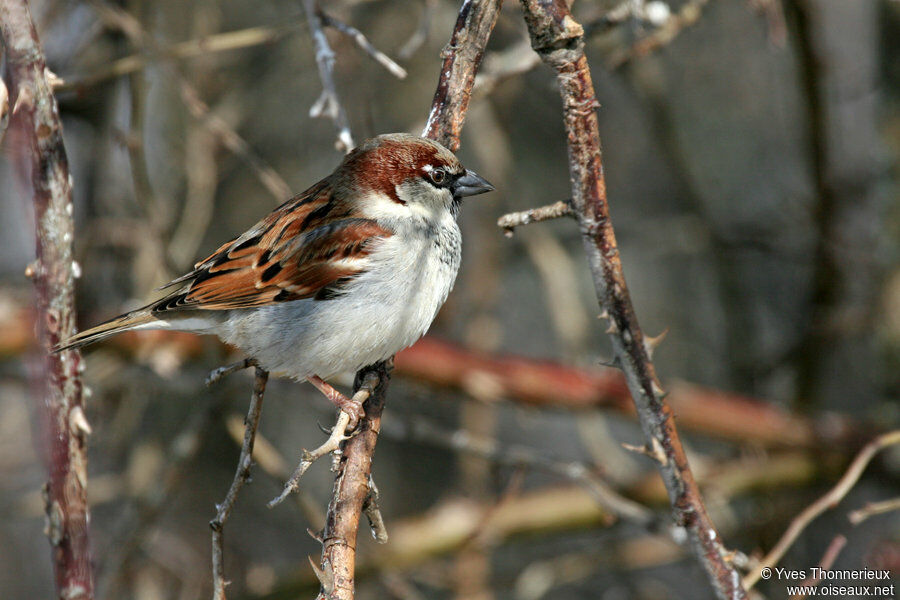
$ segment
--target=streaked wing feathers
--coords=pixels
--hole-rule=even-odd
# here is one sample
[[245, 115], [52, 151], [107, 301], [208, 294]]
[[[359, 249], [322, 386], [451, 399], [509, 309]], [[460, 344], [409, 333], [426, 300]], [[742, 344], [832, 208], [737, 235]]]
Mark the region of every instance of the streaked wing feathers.
[[329, 299], [340, 293], [340, 287], [366, 269], [369, 255], [377, 241], [391, 236], [392, 232], [370, 219], [351, 217], [350, 206], [333, 198], [326, 179], [305, 193], [287, 202], [242, 235], [223, 245], [210, 256], [196, 264], [194, 270], [170, 283], [167, 287], [183, 284], [178, 290], [154, 304], [153, 313], [182, 309], [218, 310], [257, 307], [280, 302], [306, 298]]

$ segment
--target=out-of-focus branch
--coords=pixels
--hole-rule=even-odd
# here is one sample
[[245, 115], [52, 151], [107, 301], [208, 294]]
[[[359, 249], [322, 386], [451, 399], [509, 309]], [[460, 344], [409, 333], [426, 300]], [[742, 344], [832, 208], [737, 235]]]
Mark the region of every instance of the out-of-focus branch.
[[361, 31], [356, 28], [337, 19], [321, 10], [321, 7], [317, 7], [321, 18], [324, 25], [330, 27], [351, 38], [357, 45], [362, 50], [397, 78], [404, 79], [407, 75], [407, 71], [385, 54], [376, 48]]
[[[579, 410], [606, 408], [627, 414], [635, 414], [635, 409], [622, 373], [614, 369], [580, 369], [553, 362], [508, 355], [492, 355], [474, 351], [431, 337], [425, 337], [413, 346], [398, 354], [395, 360], [398, 375], [407, 376], [434, 385], [462, 390], [481, 400], [509, 399], [530, 406]], [[788, 413], [766, 402], [740, 395], [683, 382], [673, 384], [666, 401], [678, 410], [680, 425], [694, 431], [729, 440], [772, 446], [814, 446], [820, 439], [831, 445], [846, 442], [856, 428], [847, 421], [835, 421], [826, 427], [818, 427], [809, 419]]]
[[565, 1], [522, 0], [522, 4], [533, 47], [545, 62], [555, 70], [562, 99], [568, 146], [573, 208], [578, 218], [600, 305], [607, 320], [617, 362], [624, 372], [649, 447], [659, 446], [665, 459], [659, 466], [669, 494], [676, 522], [688, 530], [694, 552], [705, 568], [710, 582], [720, 598], [734, 600], [746, 598], [738, 572], [726, 559], [721, 539], [708, 515], [679, 439], [671, 409], [664, 401], [665, 394], [657, 379], [648, 347], [634, 311], [624, 277], [607, 202], [596, 110], [598, 106], [585, 53], [583, 29], [573, 18]]
[[758, 581], [764, 568], [771, 568], [775, 566], [811, 521], [827, 510], [836, 506], [856, 484], [866, 467], [875, 455], [883, 449], [890, 446], [900, 444], [900, 429], [884, 434], [874, 439], [861, 450], [837, 484], [823, 496], [800, 513], [792, 522], [782, 537], [775, 546], [743, 580], [744, 586], [749, 589]]
[[895, 511], [900, 511], [900, 497], [878, 502], [867, 503], [863, 508], [855, 510], [848, 514], [848, 520], [855, 525], [859, 524], [871, 517], [877, 515]]
[[476, 74], [489, 38], [499, 16], [502, 0], [464, 0], [449, 42], [442, 52], [443, 62], [430, 113], [422, 135], [437, 141], [455, 153], [461, 143], [459, 138], [468, 106]]
[[321, 585], [318, 598], [322, 600], [352, 600], [354, 596], [354, 584], [356, 557], [356, 542], [360, 517], [370, 492], [369, 487], [374, 450], [380, 432], [382, 412], [385, 404], [385, 394], [389, 379], [389, 364], [381, 363], [358, 372], [354, 388], [354, 394], [364, 388], [371, 390], [364, 405], [365, 415], [358, 425], [356, 434], [344, 443], [337, 470], [333, 491], [326, 518], [326, 524], [321, 539], [323, 549], [319, 568], [315, 569]]
[[72, 253], [73, 227], [72, 182], [62, 135], [62, 127], [43, 52], [25, 0], [0, 0], [0, 30], [5, 48], [9, 88], [13, 102], [11, 149], [25, 180], [30, 174], [36, 229], [36, 259], [30, 269], [36, 292], [35, 309], [42, 356], [40, 376], [34, 387], [40, 394], [37, 411], [40, 415], [43, 437], [41, 441], [49, 474], [44, 497], [58, 596], [67, 600], [82, 600], [94, 598], [88, 528], [86, 441], [91, 431], [83, 407], [81, 354], [75, 349], [51, 354], [51, 347], [75, 333], [74, 288], [76, 269]]
[[8, 124], [10, 111], [8, 90], [4, 82], [0, 79], [0, 144], [2, 144], [4, 136], [6, 132]]
[[338, 97], [333, 75], [335, 59], [335, 55], [329, 44], [324, 31], [324, 24], [317, 0], [303, 0], [303, 5], [315, 50], [315, 57], [323, 90], [319, 98], [310, 109], [310, 117], [327, 117], [333, 121], [337, 130], [336, 148], [341, 151], [348, 152], [355, 146], [351, 131], [348, 117]]
[[581, 484], [605, 510], [619, 518], [647, 527], [655, 524], [655, 516], [649, 509], [619, 494], [581, 462], [556, 460], [537, 450], [523, 446], [502, 447], [496, 440], [475, 435], [463, 430], [449, 432], [422, 419], [414, 419], [405, 424], [393, 423], [385, 426], [385, 433], [410, 442], [437, 445], [477, 455], [506, 466], [526, 466], [567, 478]]
[[85, 92], [88, 88], [113, 78], [129, 74], [144, 69], [154, 58], [175, 59], [185, 59], [215, 53], [273, 43], [298, 28], [298, 22], [281, 25], [254, 27], [210, 35], [177, 43], [161, 48], [156, 56], [149, 56], [145, 53], [136, 54], [118, 59], [80, 78], [67, 80], [56, 87], [57, 92]]
[[[291, 195], [291, 189], [276, 171], [254, 152], [248, 143], [223, 120], [211, 114], [209, 108], [201, 99], [199, 92], [177, 69], [172, 75], [184, 102], [191, 114], [218, 137], [223, 145], [248, 165], [265, 188], [280, 202]], [[125, 11], [102, 0], [90, 0], [90, 4], [107, 27], [113, 28], [124, 33], [136, 47], [158, 54], [162, 51], [155, 39], [145, 31], [138, 20]]]
[[613, 54], [607, 61], [607, 68], [612, 70], [620, 67], [632, 60], [642, 58], [673, 42], [683, 30], [690, 27], [698, 22], [709, 0], [690, 0], [681, 7], [677, 13], [670, 16], [654, 31], [636, 42], [630, 47]]

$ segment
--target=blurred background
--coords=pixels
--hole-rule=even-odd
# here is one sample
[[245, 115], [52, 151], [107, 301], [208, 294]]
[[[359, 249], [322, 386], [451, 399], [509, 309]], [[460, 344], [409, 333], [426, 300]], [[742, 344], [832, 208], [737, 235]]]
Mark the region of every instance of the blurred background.
[[[893, 0], [697, 0], [662, 2], [593, 0], [574, 3], [575, 17], [587, 27], [611, 211], [634, 304], [646, 334], [668, 333], [654, 356], [708, 506], [728, 547], [753, 556], [771, 548], [794, 516], [833, 485], [864, 442], [900, 423], [900, 282], [895, 157], [900, 138], [900, 3]], [[463, 208], [464, 262], [455, 290], [424, 343], [397, 359], [373, 470], [391, 542], [376, 546], [364, 525], [360, 534], [358, 598], [647, 599], [713, 597], [699, 564], [665, 534], [619, 519], [590, 494], [596, 479], [667, 518], [669, 507], [653, 462], [620, 446], [643, 443], [617, 373], [599, 365], [611, 356], [576, 226], [566, 219], [523, 227], [508, 239], [495, 224], [500, 215], [566, 199], [569, 185], [560, 103], [553, 74], [532, 55], [518, 4], [507, 1], [491, 39], [462, 136], [461, 160], [495, 184], [497, 192], [467, 200]], [[330, 171], [341, 160], [333, 122], [309, 116], [322, 88], [301, 3], [292, 0], [40, 1], [30, 3], [51, 70], [66, 82], [57, 90], [74, 184], [79, 321], [83, 329], [147, 301], [158, 287]], [[91, 523], [98, 598], [183, 599], [210, 596], [209, 520], [232, 480], [252, 381], [244, 372], [206, 389], [207, 372], [239, 358], [213, 339], [149, 333], [125, 335], [87, 350]], [[36, 366], [29, 283], [22, 273], [35, 254], [28, 187], [6, 157], [0, 166], [0, 597], [50, 597], [53, 587], [40, 491], [44, 477], [32, 390]], [[320, 529], [333, 482], [325, 460], [313, 466], [296, 501], [266, 509], [302, 450], [320, 444], [334, 411], [312, 387], [274, 379], [268, 386], [257, 445], [264, 452], [224, 531], [230, 598], [312, 598], [318, 585], [306, 559], [321, 549], [305, 531]], [[359, 50], [351, 38], [329, 28], [338, 91], [356, 141], [384, 132], [422, 130], [459, 3], [447, 0], [323, 2], [328, 14], [359, 29], [409, 72], [400, 80]], [[900, 512], [876, 515], [852, 526], [847, 512], [900, 495], [900, 453], [883, 452], [840, 506], [813, 522], [781, 563], [796, 570], [815, 567], [837, 534], [848, 540], [833, 567], [900, 569]], [[761, 597], [785, 598], [784, 581], [759, 584]], [[585, 467], [586, 476], [572, 477], [571, 463]]]

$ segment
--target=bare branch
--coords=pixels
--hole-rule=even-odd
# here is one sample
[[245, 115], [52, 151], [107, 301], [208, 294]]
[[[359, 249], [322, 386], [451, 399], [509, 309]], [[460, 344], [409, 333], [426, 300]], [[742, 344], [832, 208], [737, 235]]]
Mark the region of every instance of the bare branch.
[[[36, 411], [40, 416], [41, 444], [50, 478], [44, 488], [48, 536], [51, 544], [57, 595], [67, 600], [90, 600], [94, 592], [88, 525], [86, 444], [90, 428], [84, 415], [81, 354], [75, 349], [52, 354], [51, 347], [75, 333], [74, 286], [77, 270], [73, 257], [72, 185], [58, 108], [42, 48], [26, 0], [0, 0], [0, 28], [7, 64], [8, 88], [14, 107], [11, 123], [23, 145], [11, 149], [24, 181], [31, 180], [36, 230], [36, 260], [30, 267], [36, 295], [35, 302], [38, 335], [42, 353], [39, 379], [34, 382]], [[1, 108], [9, 108], [4, 96]]]
[[282, 25], [254, 27], [215, 34], [181, 42], [162, 48], [154, 55], [139, 53], [121, 58], [99, 68], [81, 78], [63, 82], [56, 88], [59, 93], [72, 91], [83, 92], [88, 88], [108, 80], [144, 69], [154, 58], [177, 59], [185, 59], [215, 53], [273, 43], [299, 27], [297, 22]]
[[900, 510], [900, 497], [888, 500], [879, 502], [867, 503], [863, 508], [852, 511], [848, 516], [849, 521], [856, 526], [871, 517], [877, 515]]
[[477, 455], [507, 466], [525, 466], [557, 475], [581, 484], [604, 509], [620, 518], [645, 526], [655, 524], [654, 515], [644, 506], [620, 495], [604, 481], [593, 473], [589, 467], [579, 462], [557, 460], [531, 448], [520, 446], [503, 447], [496, 440], [477, 436], [463, 430], [448, 432], [422, 419], [415, 419], [408, 422], [405, 426], [393, 423], [385, 425], [384, 433], [414, 442], [436, 445]]
[[[202, 101], [196, 88], [177, 70], [173, 70], [171, 74], [186, 106], [193, 116], [217, 136], [223, 145], [247, 164], [267, 190], [280, 202], [291, 195], [291, 188], [276, 171], [254, 152], [249, 144], [223, 120], [211, 114], [208, 106]], [[124, 33], [135, 46], [158, 55], [162, 50], [154, 38], [144, 30], [139, 21], [123, 10], [100, 0], [90, 0], [90, 4], [105, 24]]]
[[404, 60], [411, 58], [428, 39], [430, 32], [432, 19], [436, 3], [436, 0], [424, 0], [423, 7], [418, 26], [413, 34], [402, 47], [398, 52], [398, 56]]
[[341, 151], [348, 152], [355, 146], [346, 112], [341, 104], [337, 93], [333, 75], [335, 56], [329, 44], [324, 31], [324, 24], [317, 0], [303, 0], [303, 5], [315, 48], [315, 56], [323, 91], [319, 98], [312, 106], [309, 113], [311, 117], [327, 117], [333, 121], [337, 129], [337, 137], [336, 148]]
[[[829, 570], [848, 541], [844, 535], [836, 535], [828, 547], [819, 563], [819, 572]], [[798, 600], [807, 597], [808, 593], [806, 593], [809, 588], [817, 586], [821, 582], [821, 577], [810, 577], [803, 580], [796, 588], [804, 591], [802, 593], [791, 595], [791, 600]]]
[[565, 200], [553, 204], [523, 211], [514, 212], [501, 216], [498, 220], [497, 225], [506, 231], [503, 231], [507, 237], [511, 237], [516, 227], [526, 225], [531, 223], [554, 219], [573, 215], [572, 207], [569, 201]]
[[775, 567], [780, 560], [810, 522], [827, 510], [835, 507], [856, 484], [866, 467], [875, 455], [883, 449], [890, 446], [900, 444], [900, 429], [884, 434], [869, 442], [857, 455], [845, 473], [834, 487], [794, 518], [786, 531], [775, 546], [759, 563], [754, 570], [744, 577], [743, 584], [749, 590], [760, 578], [762, 569]]
[[461, 143], [459, 138], [467, 110], [476, 73], [484, 53], [485, 47], [499, 15], [502, 0], [464, 0], [449, 42], [442, 52], [443, 62], [430, 114], [422, 135], [435, 140], [455, 152]]
[[317, 573], [322, 584], [318, 598], [322, 600], [351, 600], [354, 596], [354, 574], [356, 559], [356, 541], [360, 517], [369, 494], [369, 478], [371, 473], [372, 459], [380, 430], [390, 367], [384, 362], [357, 373], [355, 385], [355, 393], [363, 389], [371, 390], [365, 405], [365, 415], [358, 427], [358, 433], [344, 443], [326, 519], [326, 525], [322, 537], [322, 553], [320, 566]]
[[318, 7], [320, 17], [324, 25], [333, 28], [352, 39], [359, 47], [374, 60], [380, 64], [393, 75], [401, 80], [407, 77], [407, 71], [389, 57], [374, 46], [363, 33], [354, 27], [339, 20], [334, 17], [327, 14]]
[[[291, 494], [299, 489], [299, 481], [311, 465], [322, 457], [339, 450], [341, 443], [351, 438], [346, 434], [351, 417], [348, 413], [341, 411], [329, 437], [322, 445], [312, 451], [303, 450], [301, 454], [301, 461], [295, 469], [286, 483], [280, 495], [268, 503], [269, 508], [275, 507]], [[369, 397], [369, 390], [362, 390], [354, 395], [353, 400], [363, 402]]]
[[643, 340], [643, 335], [633, 308], [622, 269], [607, 202], [596, 110], [598, 106], [585, 53], [583, 28], [573, 19], [565, 0], [542, 1], [522, 0], [526, 21], [534, 48], [545, 62], [555, 70], [562, 99], [568, 146], [573, 208], [577, 214], [586, 253], [590, 263], [600, 308], [609, 316], [609, 329], [615, 354], [622, 369], [648, 443], [655, 439], [662, 448], [667, 462], [659, 466], [668, 491], [676, 523], [689, 532], [694, 552], [706, 569], [709, 580], [719, 597], [734, 600], [746, 598], [737, 570], [727, 560], [718, 534], [708, 515], [678, 436], [671, 408], [665, 403], [664, 394]]
[[655, 30], [645, 37], [639, 40], [629, 48], [619, 51], [607, 60], [607, 68], [614, 70], [632, 60], [644, 57], [673, 42], [682, 31], [698, 22], [704, 8], [710, 0], [689, 0], [679, 9], [678, 13], [670, 16]]
[[225, 589], [227, 582], [224, 575], [223, 538], [223, 528], [230, 514], [240, 490], [249, 479], [254, 441], [259, 422], [261, 410], [268, 374], [265, 370], [256, 366], [254, 385], [246, 420], [246, 427], [237, 469], [234, 478], [223, 503], [217, 506], [217, 516], [209, 523], [212, 530], [212, 558], [213, 570], [214, 600], [226, 600]]

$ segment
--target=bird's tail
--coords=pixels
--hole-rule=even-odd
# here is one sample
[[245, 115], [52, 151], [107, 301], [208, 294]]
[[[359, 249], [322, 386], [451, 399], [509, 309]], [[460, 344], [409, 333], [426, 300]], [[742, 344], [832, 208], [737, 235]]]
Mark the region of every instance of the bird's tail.
[[124, 331], [141, 328], [158, 320], [152, 315], [148, 306], [117, 317], [80, 333], [60, 343], [53, 348], [54, 352], [82, 347]]

